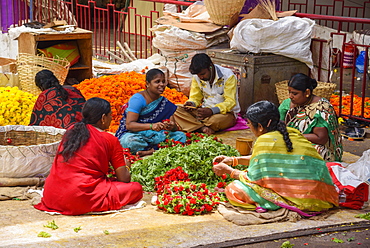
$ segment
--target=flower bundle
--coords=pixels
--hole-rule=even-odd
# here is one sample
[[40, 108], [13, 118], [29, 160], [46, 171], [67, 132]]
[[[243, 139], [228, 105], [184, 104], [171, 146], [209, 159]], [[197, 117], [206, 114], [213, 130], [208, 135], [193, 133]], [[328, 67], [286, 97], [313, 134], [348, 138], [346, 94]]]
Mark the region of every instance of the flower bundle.
[[[351, 95], [342, 96], [342, 106], [341, 108], [342, 114], [347, 115], [351, 115], [350, 108], [351, 110], [351, 103], [353, 99], [353, 111], [352, 115], [361, 116], [362, 110], [362, 103], [364, 99], [364, 115], [362, 115], [366, 118], [370, 118], [370, 99], [369, 97], [365, 97], [365, 99], [354, 94], [352, 99]], [[339, 115], [339, 108], [340, 108], [339, 104], [340, 100], [340, 96], [335, 94], [332, 94], [330, 101], [334, 108], [335, 112]]]
[[[97, 78], [93, 78], [82, 81], [80, 84], [75, 85], [76, 88], [80, 90], [83, 95], [87, 100], [93, 97], [100, 97], [110, 102], [112, 110], [112, 122], [109, 129], [110, 132], [115, 132], [118, 128], [120, 120], [122, 116], [122, 106], [127, 103], [130, 97], [134, 94], [145, 89], [146, 87], [145, 74], [141, 74], [134, 71], [126, 72], [118, 75], [104, 76]], [[187, 98], [184, 94], [173, 89], [166, 88], [163, 94], [163, 96], [167, 98], [172, 102], [176, 104], [185, 102]]]
[[157, 177], [155, 177], [155, 189], [157, 193], [158, 194], [159, 194], [163, 193], [165, 186], [166, 185], [167, 185], [174, 181], [190, 181], [189, 177], [188, 179], [188, 174], [183, 171], [182, 167], [179, 166], [179, 167], [171, 169], [165, 173], [165, 175]]
[[29, 124], [34, 104], [35, 104], [37, 97], [30, 93], [19, 90], [18, 87], [0, 87], [0, 126], [11, 125], [27, 125]]
[[210, 192], [207, 187], [206, 183], [193, 183], [189, 181], [174, 181], [169, 184], [165, 184], [164, 188], [162, 193], [158, 194], [158, 198], [156, 204], [158, 208], [167, 212], [172, 213], [186, 215], [198, 215], [206, 213], [213, 211], [216, 206], [221, 202], [221, 198], [217, 192]]
[[[131, 169], [132, 175], [132, 180], [140, 183], [143, 187], [145, 191], [153, 191], [155, 188], [155, 182], [154, 178], [164, 174], [168, 170], [181, 166], [188, 175], [191, 180], [196, 183], [206, 183], [211, 188], [216, 186], [221, 179], [212, 172], [213, 158], [220, 155], [231, 156], [240, 156], [237, 150], [229, 145], [223, 144], [215, 140], [214, 136], [206, 136], [203, 138], [198, 138], [199, 142], [194, 142], [188, 145], [183, 146], [178, 144], [174, 146], [157, 150], [150, 156], [137, 161], [133, 165]], [[240, 165], [238, 165], [238, 169], [245, 169]]]

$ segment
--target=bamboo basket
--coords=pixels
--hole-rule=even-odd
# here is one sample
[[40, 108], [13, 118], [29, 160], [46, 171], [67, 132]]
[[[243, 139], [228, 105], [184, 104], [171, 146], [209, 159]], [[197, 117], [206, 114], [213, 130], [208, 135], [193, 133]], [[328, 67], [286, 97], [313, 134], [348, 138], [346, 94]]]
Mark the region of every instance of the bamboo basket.
[[24, 53], [20, 53], [18, 57], [17, 62], [19, 77], [19, 81], [21, 90], [28, 92], [37, 96], [41, 93], [41, 90], [36, 86], [35, 81], [35, 76], [40, 70], [47, 69], [52, 71], [61, 84], [63, 84], [67, 76], [69, 70], [70, 64], [68, 60], [64, 58], [49, 58], [47, 57]]
[[66, 130], [48, 126], [34, 126], [12, 125], [0, 126], [0, 178], [17, 178], [40, 177], [45, 177], [49, 174], [52, 163], [63, 135]]
[[[335, 83], [331, 83], [319, 82], [318, 83], [317, 87], [313, 90], [313, 94], [324, 98], [329, 99], [334, 91], [337, 85]], [[276, 92], [279, 102], [280, 105], [285, 99], [289, 98], [288, 85], [288, 81], [290, 80], [285, 80], [275, 84]]]
[[239, 15], [244, 5], [245, 1], [246, 0], [227, 0], [229, 1], [221, 0], [204, 0], [205, 5], [208, 13], [209, 13], [210, 17], [210, 18], [215, 24], [225, 26], [223, 25], [234, 26], [238, 21]]

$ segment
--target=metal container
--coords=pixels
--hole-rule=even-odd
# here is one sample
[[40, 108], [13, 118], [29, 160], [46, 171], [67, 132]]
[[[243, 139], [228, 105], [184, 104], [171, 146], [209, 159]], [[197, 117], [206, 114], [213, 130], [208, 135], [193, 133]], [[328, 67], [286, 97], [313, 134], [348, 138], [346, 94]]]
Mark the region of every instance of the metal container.
[[244, 114], [249, 106], [254, 103], [261, 100], [267, 100], [279, 105], [274, 83], [290, 79], [290, 77], [298, 73], [304, 73], [309, 75], [309, 68], [302, 62], [284, 56], [272, 54], [264, 54], [240, 53], [236, 51], [228, 49], [208, 49], [207, 53], [214, 63], [233, 70], [239, 81], [239, 101], [241, 109], [241, 114]]

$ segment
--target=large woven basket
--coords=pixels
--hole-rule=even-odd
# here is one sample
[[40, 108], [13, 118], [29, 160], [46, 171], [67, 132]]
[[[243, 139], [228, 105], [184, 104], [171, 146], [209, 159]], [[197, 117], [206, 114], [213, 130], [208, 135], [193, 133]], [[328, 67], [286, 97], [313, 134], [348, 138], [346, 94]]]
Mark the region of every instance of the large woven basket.
[[[329, 100], [337, 85], [335, 83], [331, 83], [319, 82], [318, 83], [317, 87], [313, 90], [313, 94], [325, 98]], [[290, 80], [285, 80], [275, 84], [276, 92], [279, 102], [280, 105], [285, 99], [289, 98], [288, 85], [288, 81]]]
[[64, 58], [46, 58], [48, 57], [24, 53], [20, 53], [17, 60], [19, 79], [20, 86], [22, 90], [33, 94], [37, 96], [42, 92], [35, 84], [35, 77], [36, 73], [44, 69], [47, 69], [53, 72], [61, 84], [63, 84], [67, 76], [69, 69], [70, 64], [68, 60]]
[[58, 147], [63, 135], [66, 130], [47, 126], [33, 126], [11, 125], [6, 126], [0, 126], [0, 178], [14, 178], [37, 177], [45, 177], [48, 175]]
[[244, 6], [245, 0], [227, 0], [229, 1], [221, 0], [204, 0], [205, 5], [208, 13], [209, 13], [210, 17], [211, 20], [216, 24], [224, 26], [225, 25], [232, 26], [236, 24], [238, 20], [240, 12]]

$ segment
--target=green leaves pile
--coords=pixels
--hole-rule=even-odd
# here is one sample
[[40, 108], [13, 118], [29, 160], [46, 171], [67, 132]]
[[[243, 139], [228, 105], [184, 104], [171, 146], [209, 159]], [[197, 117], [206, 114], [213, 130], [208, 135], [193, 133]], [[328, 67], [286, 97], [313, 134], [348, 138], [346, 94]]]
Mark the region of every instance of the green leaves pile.
[[208, 137], [205, 137], [199, 141], [186, 146], [177, 145], [173, 147], [166, 148], [158, 150], [152, 155], [141, 160], [136, 161], [131, 168], [132, 181], [139, 182], [143, 187], [145, 191], [154, 191], [154, 187], [155, 183], [154, 178], [162, 175], [169, 170], [181, 166], [185, 172], [189, 174], [189, 178], [196, 183], [203, 183], [207, 184], [209, 188], [213, 188], [220, 181], [220, 177], [216, 176], [212, 170], [213, 163], [212, 162], [213, 158], [220, 155], [231, 156], [239, 156], [238, 152], [235, 148], [217, 141], [213, 135]]

